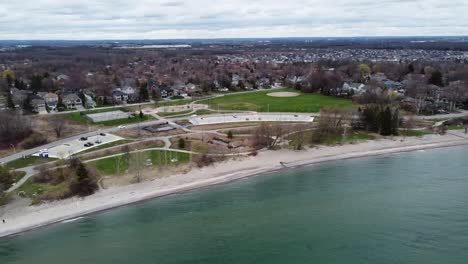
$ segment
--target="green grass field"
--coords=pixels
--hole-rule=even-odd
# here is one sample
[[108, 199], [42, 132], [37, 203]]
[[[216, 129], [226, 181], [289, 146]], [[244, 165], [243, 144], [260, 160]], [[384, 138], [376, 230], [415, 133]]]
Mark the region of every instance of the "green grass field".
[[319, 112], [321, 108], [327, 106], [332, 107], [349, 108], [353, 107], [351, 100], [316, 94], [306, 94], [302, 93], [298, 96], [294, 97], [272, 97], [267, 95], [268, 93], [277, 92], [296, 92], [295, 90], [287, 89], [282, 90], [266, 91], [229, 95], [222, 97], [204, 100], [199, 103], [207, 103], [212, 109], [229, 110], [267, 112], [267, 111], [274, 112]]
[[27, 156], [24, 158], [20, 158], [12, 161], [5, 164], [5, 167], [9, 169], [15, 169], [24, 168], [30, 166], [37, 165], [50, 162], [52, 161], [56, 161], [58, 159], [52, 158], [45, 158], [33, 156]]
[[172, 166], [189, 163], [190, 159], [190, 154], [184, 153], [180, 153], [171, 151], [155, 150], [150, 150], [139, 153], [133, 153], [127, 158], [123, 155], [99, 160], [90, 163], [90, 165], [95, 167], [98, 174], [103, 175], [122, 175], [133, 166], [136, 166], [139, 160], [141, 167], [145, 167], [147, 159], [151, 160], [153, 167], [158, 167], [167, 165]]
[[16, 193], [31, 199], [31, 203], [32, 205], [40, 203], [44, 196], [50, 197], [60, 197], [69, 192], [69, 182], [65, 181], [57, 185], [44, 184], [40, 183], [35, 183], [32, 179], [28, 179], [23, 185], [16, 190]]
[[460, 125], [450, 125], [449, 127], [448, 125], [448, 130], [463, 130], [465, 129], [464, 126]]

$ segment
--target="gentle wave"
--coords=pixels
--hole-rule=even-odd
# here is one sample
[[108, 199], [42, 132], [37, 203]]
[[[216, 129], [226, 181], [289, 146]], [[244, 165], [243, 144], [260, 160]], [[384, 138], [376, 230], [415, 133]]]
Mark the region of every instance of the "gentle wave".
[[83, 217], [78, 217], [76, 218], [70, 219], [62, 221], [61, 223], [69, 223], [74, 222], [78, 220], [85, 218]]

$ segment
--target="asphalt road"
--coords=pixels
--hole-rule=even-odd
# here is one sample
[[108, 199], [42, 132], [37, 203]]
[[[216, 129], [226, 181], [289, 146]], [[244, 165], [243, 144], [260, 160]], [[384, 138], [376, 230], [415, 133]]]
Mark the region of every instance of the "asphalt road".
[[[6, 157], [0, 158], [0, 164], [2, 164], [27, 156], [31, 155], [38, 152], [43, 149], [47, 149], [69, 142], [69, 141], [78, 139], [82, 137], [88, 137], [96, 135], [97, 132], [102, 133], [112, 133], [120, 130], [120, 127], [112, 127], [110, 128], [105, 128], [77, 135], [67, 138], [62, 139], [31, 149], [21, 151]], [[138, 128], [138, 127], [154, 125], [161, 124], [162, 120], [155, 120], [151, 121], [134, 124], [124, 126], [127, 128]]]

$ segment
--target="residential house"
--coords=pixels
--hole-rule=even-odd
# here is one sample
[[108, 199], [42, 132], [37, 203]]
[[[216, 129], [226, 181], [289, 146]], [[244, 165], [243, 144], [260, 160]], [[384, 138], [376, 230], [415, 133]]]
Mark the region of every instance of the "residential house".
[[111, 100], [112, 101], [117, 104], [122, 104], [130, 102], [134, 102], [138, 101], [138, 94], [134, 88], [129, 86], [126, 86], [122, 88], [117, 88], [112, 91]]
[[36, 113], [46, 113], [46, 104], [45, 100], [41, 97], [37, 95], [33, 94], [32, 93], [29, 97], [31, 106], [31, 110]]
[[74, 93], [73, 93], [65, 95], [62, 99], [62, 103], [66, 106], [67, 109], [76, 109], [82, 107], [82, 101], [80, 97], [76, 94]]
[[168, 88], [164, 87], [165, 88], [160, 88], [159, 93], [160, 91], [160, 97], [164, 99], [167, 98], [173, 97], [174, 95], [174, 90], [172, 88]]
[[134, 88], [130, 86], [125, 86], [120, 90], [125, 94], [126, 94], [128, 99], [126, 100], [129, 101], [134, 102], [138, 101], [139, 96], [135, 89], [136, 88]]
[[173, 95], [171, 96], [187, 96], [187, 90], [186, 86], [183, 82], [179, 81], [176, 81], [171, 87]]
[[112, 101], [117, 104], [126, 103], [128, 100], [129, 99], [127, 94], [123, 92], [120, 88], [119, 88], [112, 90]]
[[288, 77], [287, 80], [293, 84], [301, 83], [302, 82], [306, 80], [306, 77], [304, 76], [291, 76], [293, 77]]
[[61, 74], [57, 76], [56, 79], [59, 86], [64, 86], [70, 79], [70, 77], [64, 74]]
[[53, 93], [51, 93], [41, 92], [37, 94], [45, 101], [47, 107], [50, 111], [54, 111], [56, 110], [59, 98], [57, 94]]
[[271, 87], [270, 83], [270, 79], [265, 77], [263, 78], [258, 79], [256, 83], [258, 85], [256, 86], [263, 89], [267, 89]]
[[239, 75], [237, 74], [233, 74], [232, 76], [231, 83], [233, 87], [234, 85], [234, 87], [239, 85], [241, 83], [239, 82], [244, 82], [245, 79]]
[[360, 83], [349, 83], [345, 82], [342, 87], [341, 92], [339, 92], [338, 96], [348, 95], [352, 94], [353, 95], [358, 95], [363, 93], [366, 91], [366, 87], [364, 84]]
[[185, 93], [190, 96], [200, 95], [202, 94], [202, 90], [196, 85], [192, 83], [188, 83], [185, 87]]

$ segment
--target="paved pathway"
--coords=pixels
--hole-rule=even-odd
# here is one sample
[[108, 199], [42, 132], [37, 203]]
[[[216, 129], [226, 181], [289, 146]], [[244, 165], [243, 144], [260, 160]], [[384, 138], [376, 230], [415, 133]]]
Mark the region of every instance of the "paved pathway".
[[8, 192], [6, 193], [12, 192], [19, 188], [20, 187], [30, 178], [36, 174], [37, 174], [37, 171], [35, 169], [36, 166], [32, 166], [28, 167], [16, 170], [17, 171], [21, 171], [26, 173], [24, 177], [13, 186], [5, 192]]

